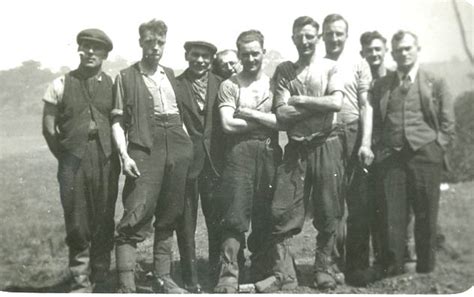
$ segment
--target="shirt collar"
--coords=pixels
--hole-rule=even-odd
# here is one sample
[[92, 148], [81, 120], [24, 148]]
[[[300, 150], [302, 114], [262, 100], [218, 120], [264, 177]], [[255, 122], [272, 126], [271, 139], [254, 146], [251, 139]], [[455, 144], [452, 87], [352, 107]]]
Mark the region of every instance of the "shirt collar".
[[[414, 82], [415, 79], [418, 72], [419, 66], [418, 62], [416, 62], [410, 70], [407, 75], [409, 77], [410, 81], [410, 82]], [[402, 81], [405, 75], [401, 71], [397, 70], [397, 74], [400, 81]]]
[[148, 73], [144, 71], [144, 67], [142, 65], [142, 61], [139, 61], [138, 66], [138, 68], [141, 74], [147, 76], [152, 76], [158, 74], [158, 73], [164, 75], [165, 73], [163, 67], [160, 65], [157, 66], [157, 71], [153, 74]]

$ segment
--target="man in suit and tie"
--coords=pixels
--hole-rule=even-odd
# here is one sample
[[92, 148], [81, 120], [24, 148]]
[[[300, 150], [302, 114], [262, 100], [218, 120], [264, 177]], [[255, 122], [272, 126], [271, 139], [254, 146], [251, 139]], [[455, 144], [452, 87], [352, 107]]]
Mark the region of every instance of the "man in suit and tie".
[[185, 207], [183, 216], [179, 219], [176, 232], [181, 259], [182, 276], [185, 288], [191, 292], [197, 293], [201, 291], [197, 274], [195, 246], [195, 235], [199, 195], [201, 199], [201, 205], [208, 231], [209, 251], [209, 261], [211, 273], [211, 278], [215, 279], [217, 275], [217, 268], [219, 257], [219, 234], [216, 228], [216, 223], [213, 219], [215, 206], [214, 195], [218, 182], [222, 164], [223, 151], [222, 132], [218, 111], [215, 103], [221, 79], [210, 71], [213, 59], [217, 49], [213, 44], [203, 41], [189, 41], [184, 44], [186, 60], [189, 64], [188, 68], [177, 79], [183, 102], [183, 119], [193, 144], [194, 157], [189, 170], [186, 184], [185, 199]]
[[420, 66], [418, 62], [419, 45], [417, 35], [408, 31], [399, 31], [392, 38], [392, 56], [397, 65], [397, 70], [375, 82], [371, 95], [374, 108], [374, 141], [375, 161], [378, 166], [377, 198], [380, 210], [380, 225], [382, 229], [382, 266], [375, 269], [380, 273], [374, 273], [365, 281], [370, 282], [384, 275], [395, 275], [403, 273], [408, 203], [412, 203], [415, 216], [415, 239], [417, 260], [416, 271], [420, 273], [428, 273], [433, 271], [435, 267], [436, 225], [439, 204], [441, 172], [445, 164], [445, 151], [454, 134], [454, 115], [452, 101], [444, 80]]

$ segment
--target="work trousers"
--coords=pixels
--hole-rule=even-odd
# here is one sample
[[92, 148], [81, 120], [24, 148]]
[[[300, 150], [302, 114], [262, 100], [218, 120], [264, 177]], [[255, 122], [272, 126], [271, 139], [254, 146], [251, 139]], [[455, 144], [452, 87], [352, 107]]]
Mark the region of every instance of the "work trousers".
[[403, 272], [407, 229], [408, 203], [412, 203], [415, 219], [415, 225], [414, 230], [417, 261], [416, 272], [431, 272], [435, 266], [436, 233], [440, 191], [440, 183], [442, 167], [443, 153], [442, 149], [435, 141], [415, 151], [406, 146], [399, 152], [394, 151], [389, 157], [380, 163], [377, 185], [377, 201], [381, 214], [379, 223], [382, 228], [382, 256], [383, 264], [390, 274], [398, 274]]
[[276, 139], [267, 138], [261, 139], [250, 139], [243, 137], [235, 137], [232, 142], [226, 154], [225, 165], [222, 175], [222, 184], [218, 195], [219, 205], [219, 223], [223, 233], [222, 243], [230, 238], [234, 238], [242, 244], [245, 237], [244, 233], [248, 231], [251, 222], [251, 233], [248, 239], [248, 248], [253, 254], [256, 263], [259, 254], [264, 254], [268, 245], [271, 234], [271, 220], [270, 205], [273, 192], [273, 184], [276, 169], [280, 162], [282, 153]]
[[347, 232], [340, 232], [338, 240], [338, 251], [340, 256], [345, 256], [345, 260], [340, 261], [340, 268], [350, 271], [357, 269], [364, 269], [370, 266], [370, 239], [371, 241], [374, 256], [377, 262], [380, 257], [380, 238], [377, 227], [376, 214], [377, 210], [375, 206], [375, 184], [376, 166], [371, 166], [368, 172], [364, 171], [358, 157], [358, 153], [361, 143], [362, 132], [360, 129], [360, 122], [359, 120], [345, 124], [343, 140], [345, 143], [346, 184], [345, 189], [345, 200], [348, 212], [344, 217], [347, 218], [347, 226], [345, 218], [339, 230], [342, 231], [346, 228]]
[[343, 188], [344, 166], [343, 161], [343, 148], [339, 136], [339, 132], [335, 131], [323, 142], [306, 142], [290, 140], [285, 149], [283, 164], [279, 166], [277, 171], [275, 193], [272, 203], [273, 233], [274, 238], [284, 238], [301, 232], [309, 205], [309, 200], [312, 199], [313, 211], [313, 225], [318, 230], [317, 241], [317, 253], [324, 254], [325, 258], [330, 259], [335, 244], [336, 232], [344, 211], [343, 198], [342, 192]]
[[215, 278], [219, 259], [220, 239], [220, 234], [216, 217], [216, 194], [220, 178], [216, 176], [211, 167], [209, 161], [205, 160], [204, 167], [200, 174], [195, 178], [187, 180], [186, 185], [184, 212], [178, 221], [176, 232], [181, 259], [181, 266], [183, 278], [183, 282], [190, 287], [198, 284], [198, 279], [196, 262], [195, 241], [195, 237], [199, 200], [199, 196], [201, 199], [201, 208], [204, 216], [208, 234], [208, 247], [209, 263], [211, 271], [211, 275]]
[[[73, 275], [89, 274], [92, 267], [92, 272], [97, 271], [103, 272], [108, 271], [110, 263], [110, 253], [113, 247], [115, 205], [118, 192], [118, 180], [120, 172], [120, 165], [118, 157], [114, 152], [108, 159], [104, 155], [98, 137], [90, 137], [82, 159], [64, 151], [59, 158], [58, 177], [61, 201], [64, 212], [66, 231], [66, 242], [69, 248], [70, 258], [69, 266]], [[86, 254], [90, 255], [90, 268], [75, 262], [75, 255]]]
[[117, 227], [117, 235], [116, 240], [117, 244], [129, 244], [133, 246], [145, 239], [151, 228], [151, 223], [154, 217], [155, 240], [164, 240], [172, 236], [176, 226], [176, 219], [183, 214], [185, 185], [188, 168], [192, 158], [192, 142], [183, 129], [179, 115], [161, 115], [155, 117], [153, 128], [153, 147], [149, 149], [130, 143], [128, 147], [128, 154], [136, 163], [140, 174], [138, 178], [127, 177], [124, 185], [123, 196], [124, 214]]

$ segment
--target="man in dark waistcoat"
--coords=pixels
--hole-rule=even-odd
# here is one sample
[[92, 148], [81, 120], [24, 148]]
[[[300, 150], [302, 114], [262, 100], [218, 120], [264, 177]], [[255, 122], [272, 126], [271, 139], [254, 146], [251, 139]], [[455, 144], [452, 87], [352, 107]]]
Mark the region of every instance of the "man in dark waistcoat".
[[185, 207], [183, 215], [179, 220], [176, 232], [181, 259], [181, 267], [183, 282], [187, 290], [191, 292], [200, 292], [201, 290], [198, 280], [195, 247], [195, 236], [199, 198], [201, 196], [201, 205], [208, 231], [209, 253], [209, 261], [211, 272], [211, 277], [216, 275], [219, 252], [219, 236], [214, 216], [215, 202], [215, 193], [221, 171], [223, 154], [222, 129], [216, 104], [217, 94], [221, 79], [210, 71], [212, 62], [217, 49], [213, 44], [202, 41], [190, 41], [185, 43], [185, 57], [190, 66], [177, 79], [179, 88], [182, 93], [182, 99], [183, 107], [182, 112], [183, 120], [186, 126], [193, 144], [194, 157], [189, 170], [186, 185]]
[[415, 247], [417, 259], [416, 270], [419, 274], [433, 271], [435, 267], [435, 259], [437, 219], [440, 193], [440, 181], [443, 165], [447, 166], [445, 159], [445, 151], [454, 134], [454, 115], [452, 101], [444, 80], [420, 66], [417, 59], [419, 50], [418, 39], [414, 33], [407, 31], [399, 31], [392, 37], [392, 55], [397, 65], [397, 71], [386, 76], [375, 82], [371, 95], [374, 108], [374, 142], [375, 162], [380, 170], [377, 175], [377, 207], [381, 210], [379, 225], [382, 230], [381, 268], [368, 282], [384, 275], [396, 275], [404, 272], [405, 241], [407, 228], [407, 203], [412, 203], [415, 219]]
[[172, 70], [159, 64], [166, 41], [167, 26], [163, 21], [152, 20], [139, 26], [139, 42], [142, 49], [142, 60], [121, 71], [116, 80], [114, 88], [114, 109], [112, 113], [113, 121], [112, 130], [122, 162], [123, 169], [126, 179], [123, 191], [124, 214], [117, 227], [116, 248], [117, 269], [119, 278], [119, 292], [136, 292], [134, 276], [137, 243], [144, 242], [154, 217], [153, 276], [153, 291], [161, 293], [187, 293], [174, 282], [170, 276], [173, 234], [177, 218], [183, 214], [186, 176], [192, 157], [192, 143], [183, 125], [181, 113], [181, 96], [177, 88], [177, 83]]
[[80, 55], [80, 64], [78, 68], [56, 79], [49, 87], [44, 97], [43, 134], [52, 153], [58, 160], [58, 179], [60, 187], [61, 202], [63, 207], [66, 227], [66, 240], [69, 250], [69, 267], [72, 277], [71, 292], [92, 292], [94, 287], [99, 291], [99, 284], [104, 281], [110, 267], [110, 253], [113, 247], [114, 219], [115, 204], [117, 196], [120, 167], [118, 158], [112, 147], [111, 128], [109, 117], [112, 107], [112, 79], [101, 70], [102, 64], [113, 47], [111, 40], [103, 31], [96, 29], [85, 29], [77, 35], [78, 50]]

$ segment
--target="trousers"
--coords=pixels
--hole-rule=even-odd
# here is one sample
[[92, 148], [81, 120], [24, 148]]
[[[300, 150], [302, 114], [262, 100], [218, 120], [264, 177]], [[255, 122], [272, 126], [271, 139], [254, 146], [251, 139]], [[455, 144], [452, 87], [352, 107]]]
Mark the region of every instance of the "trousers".
[[382, 264], [393, 274], [402, 273], [405, 256], [405, 251], [408, 216], [408, 203], [412, 203], [415, 220], [414, 230], [417, 261], [416, 272], [431, 272], [435, 266], [435, 259], [437, 220], [439, 206], [441, 173], [443, 164], [443, 150], [436, 142], [432, 142], [415, 151], [406, 146], [399, 152], [394, 151], [391, 155], [380, 163], [377, 185], [377, 201], [381, 214], [379, 223], [382, 229]]
[[120, 165], [118, 155], [114, 153], [107, 159], [102, 150], [98, 137], [91, 137], [88, 142], [82, 160], [67, 152], [61, 154], [58, 165], [58, 178], [60, 190], [61, 203], [63, 208], [66, 228], [66, 242], [70, 251], [70, 268], [73, 274], [86, 274], [86, 271], [76, 271], [73, 254], [88, 254], [92, 270], [108, 271], [110, 263], [110, 253], [113, 247], [115, 205], [118, 192], [118, 180], [120, 172]]
[[132, 143], [128, 147], [128, 154], [136, 163], [141, 176], [137, 178], [126, 177], [123, 193], [124, 214], [117, 227], [116, 244], [134, 244], [144, 241], [151, 228], [151, 223], [154, 217], [155, 238], [167, 239], [172, 235], [176, 227], [176, 220], [183, 213], [184, 205], [184, 199], [187, 171], [192, 158], [192, 142], [183, 129], [179, 115], [156, 117], [154, 122], [153, 131], [154, 143], [150, 150]]

